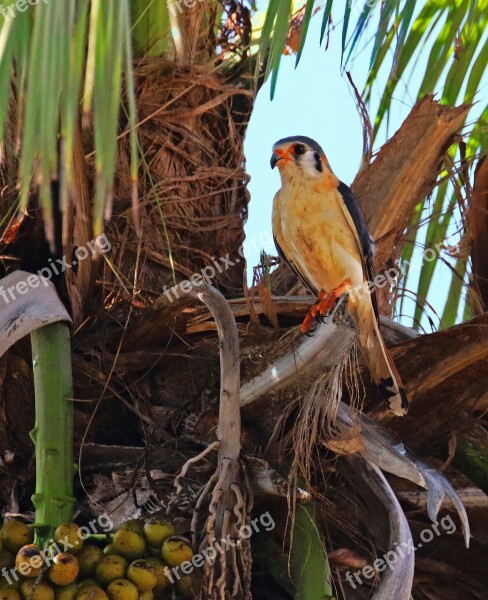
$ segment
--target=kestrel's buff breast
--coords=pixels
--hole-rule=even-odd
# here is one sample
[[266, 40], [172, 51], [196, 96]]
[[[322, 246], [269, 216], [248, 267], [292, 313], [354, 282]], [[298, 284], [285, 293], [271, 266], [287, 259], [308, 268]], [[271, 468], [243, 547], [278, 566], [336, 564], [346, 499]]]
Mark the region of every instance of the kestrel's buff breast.
[[298, 267], [318, 290], [330, 291], [338, 286], [346, 279], [351, 278], [353, 286], [359, 286], [364, 282], [363, 264], [358, 258], [357, 242], [344, 215], [341, 205], [341, 197], [337, 189], [306, 190], [297, 186], [292, 186], [279, 192], [275, 201], [279, 220], [285, 246], [284, 251], [294, 257]]

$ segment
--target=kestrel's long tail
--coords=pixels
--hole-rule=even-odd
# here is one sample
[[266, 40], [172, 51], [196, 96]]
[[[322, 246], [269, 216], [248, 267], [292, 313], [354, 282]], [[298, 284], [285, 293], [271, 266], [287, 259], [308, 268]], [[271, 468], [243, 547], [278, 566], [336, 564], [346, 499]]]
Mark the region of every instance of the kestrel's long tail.
[[399, 416], [405, 415], [408, 409], [408, 401], [405, 389], [402, 384], [400, 376], [385, 344], [370, 300], [363, 297], [363, 301], [349, 307], [349, 311], [356, 324], [359, 334], [359, 346], [373, 378], [379, 389], [392, 411]]

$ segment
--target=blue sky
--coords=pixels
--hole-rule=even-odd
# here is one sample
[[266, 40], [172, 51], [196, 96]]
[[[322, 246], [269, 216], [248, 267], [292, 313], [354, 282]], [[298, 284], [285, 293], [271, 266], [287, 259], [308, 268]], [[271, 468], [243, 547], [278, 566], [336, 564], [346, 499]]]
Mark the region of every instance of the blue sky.
[[[321, 144], [336, 175], [348, 185], [352, 182], [360, 164], [362, 148], [362, 127], [349, 84], [340, 67], [342, 22], [333, 12], [335, 28], [331, 33], [327, 50], [319, 46], [321, 14], [312, 19], [306, 45], [299, 66], [295, 69], [295, 56], [283, 56], [274, 101], [270, 100], [269, 82], [260, 90], [251, 119], [245, 143], [247, 170], [251, 177], [249, 188], [251, 195], [246, 235], [260, 249], [259, 239], [268, 239], [271, 232], [271, 208], [274, 195], [280, 184], [278, 171], [270, 169], [269, 160], [273, 143], [280, 138], [298, 134], [311, 136]], [[420, 59], [415, 68], [405, 75], [395, 94], [387, 132], [386, 125], [380, 130], [375, 143], [376, 148], [380, 147], [400, 126], [414, 104], [427, 59], [426, 55]], [[442, 313], [452, 274], [448, 267], [439, 265], [428, 299], [438, 313]], [[348, 66], [357, 88], [362, 89], [367, 75], [372, 45], [366, 43], [366, 47], [359, 46]], [[414, 302], [410, 300], [404, 304], [404, 317], [400, 320], [407, 325], [412, 325]], [[259, 250], [247, 255], [250, 271], [259, 260]], [[387, 73], [378, 82], [378, 95], [382, 89]], [[374, 115], [379, 96], [374, 98], [371, 114]], [[414, 277], [409, 282], [410, 289], [415, 289], [416, 282]], [[275, 254], [273, 247], [263, 247], [268, 253]], [[421, 250], [417, 256], [421, 262]], [[353, 14], [351, 22], [358, 16]]]

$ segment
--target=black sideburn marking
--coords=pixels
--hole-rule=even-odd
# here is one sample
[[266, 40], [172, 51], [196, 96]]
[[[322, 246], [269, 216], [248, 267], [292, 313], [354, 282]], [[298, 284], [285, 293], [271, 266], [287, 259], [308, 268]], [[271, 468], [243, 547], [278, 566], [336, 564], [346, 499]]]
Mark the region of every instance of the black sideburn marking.
[[318, 152], [315, 152], [314, 155], [315, 163], [315, 167], [318, 172], [322, 172], [323, 170], [322, 164], [320, 158], [320, 156]]

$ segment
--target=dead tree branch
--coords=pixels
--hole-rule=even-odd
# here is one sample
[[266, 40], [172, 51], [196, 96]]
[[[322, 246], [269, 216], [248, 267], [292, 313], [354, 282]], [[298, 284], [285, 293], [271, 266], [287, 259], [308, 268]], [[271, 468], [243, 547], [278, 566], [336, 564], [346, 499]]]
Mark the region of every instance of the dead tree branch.
[[[181, 482], [191, 465], [208, 454], [212, 449], [218, 449], [218, 465], [215, 473], [196, 499], [194, 516], [192, 522], [196, 526], [198, 514], [207, 496], [210, 496], [204, 536], [199, 546], [210, 551], [215, 559], [204, 563], [205, 579], [200, 598], [220, 600], [231, 598], [250, 599], [250, 573], [251, 559], [249, 541], [239, 538], [240, 529], [249, 523], [249, 499], [246, 491], [241, 491], [240, 465], [239, 461], [241, 448], [240, 381], [240, 357], [238, 332], [233, 314], [222, 294], [210, 285], [202, 284], [190, 288], [182, 294], [183, 301], [189, 297], [204, 303], [210, 311], [216, 323], [219, 335], [221, 375], [219, 417], [217, 432], [217, 441], [200, 454], [186, 463], [175, 481], [176, 490], [168, 509], [175, 505], [183, 488]], [[222, 551], [219, 542], [229, 539], [240, 542]]]

